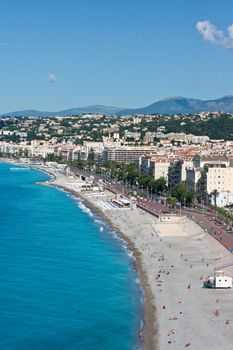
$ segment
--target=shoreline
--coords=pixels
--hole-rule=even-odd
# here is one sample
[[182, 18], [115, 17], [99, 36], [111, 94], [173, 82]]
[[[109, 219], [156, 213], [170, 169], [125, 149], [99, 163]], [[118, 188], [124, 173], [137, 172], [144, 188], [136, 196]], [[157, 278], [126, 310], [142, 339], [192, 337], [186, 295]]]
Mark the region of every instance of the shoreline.
[[35, 170], [46, 174], [50, 176], [50, 179], [45, 181], [41, 183], [36, 183], [37, 185], [41, 185], [54, 187], [67, 193], [77, 198], [82, 200], [86, 206], [102, 218], [107, 224], [111, 230], [113, 232], [122, 240], [126, 243], [127, 250], [133, 254], [134, 261], [132, 266], [135, 270], [138, 275], [140, 282], [140, 287], [143, 299], [141, 319], [142, 323], [143, 321], [142, 328], [138, 328], [138, 335], [143, 334], [143, 337], [139, 336], [140, 348], [142, 350], [158, 350], [158, 348], [154, 346], [154, 342], [151, 338], [151, 334], [156, 334], [157, 332], [155, 325], [154, 314], [155, 316], [155, 306], [152, 301], [153, 297], [152, 293], [150, 289], [147, 276], [144, 270], [143, 265], [141, 261], [141, 254], [139, 250], [135, 247], [134, 242], [131, 241], [128, 236], [123, 233], [111, 220], [104, 211], [103, 211], [91, 201], [80, 192], [78, 192], [66, 186], [61, 185], [54, 183], [58, 177], [56, 173], [53, 170], [33, 164], [24, 164], [16, 162], [0, 159], [0, 163], [2, 163], [29, 167]]
[[[133, 256], [135, 260], [133, 265], [137, 273], [138, 273], [142, 290], [143, 300], [142, 318], [143, 322], [143, 328], [138, 330], [139, 334], [141, 331], [143, 335], [141, 339], [142, 342], [142, 350], [158, 350], [159, 348], [155, 342], [155, 338], [158, 332], [156, 325], [156, 321], [155, 317], [156, 313], [156, 308], [153, 302], [153, 295], [149, 285], [148, 277], [143, 265], [141, 258], [141, 253], [136, 247], [133, 241], [119, 229], [102, 210], [86, 197], [80, 193], [65, 186], [53, 184], [53, 180], [47, 182], [45, 185], [57, 188], [66, 192], [74, 196], [83, 200], [85, 205], [90, 209], [97, 213], [108, 225], [117, 235], [121, 239], [126, 243], [128, 251], [132, 252]], [[54, 176], [56, 180], [56, 176], [54, 175]]]
[[[229, 303], [233, 304], [233, 295], [232, 290], [206, 290], [202, 288], [203, 279], [209, 275], [213, 274], [214, 269], [227, 262], [233, 262], [233, 256], [228, 250], [196, 224], [186, 217], [180, 218], [180, 222], [174, 223], [162, 223], [155, 217], [139, 208], [135, 210], [127, 209], [107, 209], [114, 195], [106, 190], [104, 195], [99, 197], [91, 192], [81, 192], [78, 184], [79, 180], [74, 177], [63, 176], [47, 184], [62, 189], [82, 199], [88, 208], [94, 209], [127, 244], [128, 249], [133, 253], [135, 260], [135, 267], [139, 274], [144, 296], [143, 312], [145, 324], [142, 334], [143, 350], [167, 350], [169, 345], [176, 350], [191, 346], [195, 349], [207, 350], [210, 343], [213, 350], [219, 350], [220, 344], [224, 344], [224, 348], [228, 349], [233, 340], [233, 316], [230, 311]], [[221, 307], [221, 325], [214, 317], [213, 312], [217, 307]], [[220, 332], [219, 342], [211, 341], [216, 332]], [[225, 270], [233, 277], [233, 266]], [[221, 305], [216, 305], [216, 299], [221, 301]], [[200, 337], [196, 338], [193, 328]], [[192, 285], [192, 290], [188, 289], [188, 284]]]
[[135, 246], [134, 242], [130, 240], [128, 236], [123, 233], [118, 226], [116, 226], [103, 210], [96, 205], [84, 195], [80, 192], [78, 192], [66, 186], [54, 183], [58, 177], [56, 173], [52, 170], [37, 165], [29, 164], [23, 164], [15, 162], [5, 161], [5, 163], [9, 164], [13, 164], [21, 166], [26, 166], [32, 168], [37, 171], [43, 172], [50, 176], [50, 179], [39, 184], [42, 185], [51, 186], [70, 194], [77, 198], [82, 199], [87, 207], [95, 212], [107, 223], [111, 230], [115, 232], [117, 236], [125, 242], [127, 246], [127, 250], [131, 252], [135, 260], [133, 265], [139, 277], [142, 293], [143, 298], [142, 317], [143, 325], [142, 329], [138, 328], [138, 334], [143, 336], [139, 336], [139, 339], [142, 345], [141, 349], [146, 350], [158, 350], [157, 344], [155, 347], [155, 342], [154, 337], [158, 332], [156, 325], [155, 316], [156, 312], [156, 308], [153, 302], [153, 294], [150, 288], [148, 279], [147, 274], [143, 266], [141, 259], [141, 253]]
[[[182, 218], [178, 224], [170, 224], [162, 223], [152, 215], [138, 208], [134, 211], [121, 209], [113, 210], [104, 209], [101, 202], [108, 204], [112, 194], [107, 192], [103, 199], [77, 190], [78, 179], [70, 176], [60, 176], [54, 172], [54, 178], [42, 184], [55, 187], [82, 199], [86, 205], [100, 215], [107, 224], [127, 243], [127, 248], [132, 252], [135, 259], [135, 269], [139, 273], [144, 299], [143, 307], [144, 323], [142, 344], [144, 350], [166, 350], [170, 347], [175, 350], [185, 348], [205, 350], [209, 349], [216, 350], [220, 348], [231, 349], [233, 338], [233, 316], [231, 311], [233, 302], [233, 290], [208, 290], [202, 288], [203, 279], [212, 274], [215, 269], [223, 268], [227, 275], [233, 276], [233, 254], [207, 233], [203, 229], [188, 218]], [[32, 166], [35, 170], [46, 172], [44, 168]], [[214, 314], [217, 309], [219, 313], [218, 317]], [[192, 287], [188, 290], [189, 283]], [[215, 339], [217, 333], [219, 338]], [[53, 175], [47, 171], [50, 176]]]

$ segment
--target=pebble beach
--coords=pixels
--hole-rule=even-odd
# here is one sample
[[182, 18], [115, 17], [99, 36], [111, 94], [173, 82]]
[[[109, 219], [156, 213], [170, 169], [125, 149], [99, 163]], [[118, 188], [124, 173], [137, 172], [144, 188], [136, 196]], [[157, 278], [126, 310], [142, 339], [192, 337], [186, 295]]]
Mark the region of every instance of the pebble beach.
[[[233, 315], [232, 311], [233, 289], [203, 289], [203, 280], [208, 276], [213, 274], [215, 270], [233, 262], [233, 255], [229, 251], [194, 222], [184, 216], [176, 223], [162, 223], [155, 217], [138, 208], [134, 210], [116, 208], [111, 206], [112, 193], [107, 192], [102, 196], [81, 192], [78, 186], [74, 185], [74, 180], [66, 176], [57, 176], [50, 184], [64, 189], [84, 199], [87, 205], [95, 208], [112, 226], [117, 233], [128, 243], [128, 247], [134, 254], [136, 267], [139, 272], [144, 293], [144, 315], [145, 325], [143, 331], [138, 333], [143, 342], [143, 350], [155, 350], [180, 349], [187, 348], [205, 350], [210, 349], [217, 350], [221, 348], [228, 350], [232, 349], [233, 337]], [[233, 277], [233, 266], [224, 269], [225, 274]]]

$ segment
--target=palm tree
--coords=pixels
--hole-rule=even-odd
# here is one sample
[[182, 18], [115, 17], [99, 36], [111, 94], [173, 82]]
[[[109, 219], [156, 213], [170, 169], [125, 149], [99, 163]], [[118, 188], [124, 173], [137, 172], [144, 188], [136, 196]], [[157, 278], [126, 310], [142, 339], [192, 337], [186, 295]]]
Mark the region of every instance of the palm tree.
[[216, 208], [217, 204], [217, 195], [219, 194], [217, 190], [218, 189], [214, 189], [211, 194], [214, 196], [214, 205]]

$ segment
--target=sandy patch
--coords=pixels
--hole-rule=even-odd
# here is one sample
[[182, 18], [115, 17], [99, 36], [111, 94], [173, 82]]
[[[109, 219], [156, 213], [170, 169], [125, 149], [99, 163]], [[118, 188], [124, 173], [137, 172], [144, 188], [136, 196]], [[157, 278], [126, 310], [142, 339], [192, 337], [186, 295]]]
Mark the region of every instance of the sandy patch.
[[183, 237], [187, 236], [187, 233], [180, 224], [181, 223], [158, 223], [157, 225], [156, 223], [157, 233], [159, 237]]

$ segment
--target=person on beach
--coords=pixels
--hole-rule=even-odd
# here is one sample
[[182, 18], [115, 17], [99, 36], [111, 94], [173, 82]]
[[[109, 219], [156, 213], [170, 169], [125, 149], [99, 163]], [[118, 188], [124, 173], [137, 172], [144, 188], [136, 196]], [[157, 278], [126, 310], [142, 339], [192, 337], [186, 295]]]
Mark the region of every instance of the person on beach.
[[138, 336], [141, 341], [143, 338], [143, 332], [141, 331], [139, 331]]

